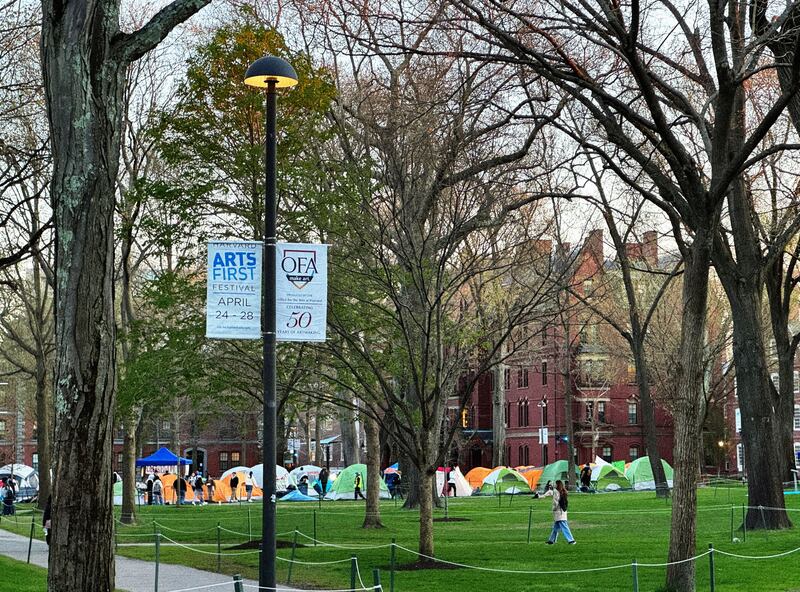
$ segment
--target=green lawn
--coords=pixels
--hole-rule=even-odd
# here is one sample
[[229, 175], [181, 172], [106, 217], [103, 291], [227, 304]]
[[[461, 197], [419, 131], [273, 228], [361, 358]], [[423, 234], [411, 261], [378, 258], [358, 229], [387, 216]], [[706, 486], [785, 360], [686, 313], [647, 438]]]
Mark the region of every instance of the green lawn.
[[[640, 564], [666, 562], [671, 507], [650, 493], [621, 493], [601, 495], [573, 495], [570, 499], [570, 526], [579, 544], [570, 547], [561, 540], [554, 547], [543, 544], [550, 531], [550, 501], [525, 498], [468, 498], [449, 501], [449, 516], [468, 519], [462, 522], [436, 522], [436, 556], [441, 559], [494, 570], [523, 571], [556, 571], [595, 568], [630, 564], [635, 558]], [[400, 546], [417, 549], [417, 514], [402, 510], [387, 500], [381, 509], [385, 529], [362, 531], [363, 502], [325, 502], [321, 509], [315, 504], [278, 504], [278, 528], [281, 541], [292, 542], [294, 529], [313, 537], [315, 515], [318, 539], [340, 547], [317, 546], [300, 536], [297, 541], [311, 545], [295, 550], [298, 562], [341, 562], [322, 565], [293, 565], [292, 585], [344, 589], [350, 587], [350, 555], [356, 555], [363, 583], [371, 586], [373, 569], [380, 568], [383, 587], [389, 592], [390, 543], [393, 537]], [[153, 532], [157, 529], [162, 535], [161, 560], [211, 570], [217, 569], [216, 548], [218, 533], [223, 554], [222, 571], [257, 578], [257, 553], [231, 548], [260, 534], [260, 504], [238, 506], [170, 507], [140, 508], [138, 526], [118, 526], [119, 554], [144, 559], [154, 560]], [[632, 568], [627, 567], [581, 574], [524, 574], [461, 568], [453, 570], [404, 570], [395, 573], [395, 591], [406, 592], [502, 588], [503, 592], [542, 590], [632, 591]], [[733, 533], [739, 542], [731, 542], [731, 519], [738, 529], [747, 492], [739, 486], [731, 489], [700, 489], [698, 552], [706, 550], [710, 542], [718, 549], [745, 555], [770, 555], [800, 547], [798, 529], [767, 533], [761, 531]], [[800, 552], [774, 559], [748, 560], [715, 556], [717, 591], [800, 591]], [[657, 590], [663, 585], [665, 567], [638, 567], [640, 591]], [[705, 556], [697, 561], [697, 590], [709, 590], [709, 559]], [[397, 550], [397, 565], [409, 564], [417, 559], [412, 553]], [[4, 520], [2, 526], [27, 534], [31, 526], [21, 518], [18, 527]], [[786, 497], [789, 508], [800, 511], [800, 496]], [[279, 581], [287, 581], [287, 563], [279, 560]], [[526, 543], [529, 515], [532, 521], [531, 544]], [[279, 557], [290, 558], [291, 548], [279, 549]], [[795, 522], [800, 522], [800, 513], [791, 512]], [[192, 548], [177, 547], [166, 538]]]
[[27, 564], [23, 562], [0, 556], [0, 589], [16, 592], [40, 592], [47, 589], [47, 571], [43, 568]]

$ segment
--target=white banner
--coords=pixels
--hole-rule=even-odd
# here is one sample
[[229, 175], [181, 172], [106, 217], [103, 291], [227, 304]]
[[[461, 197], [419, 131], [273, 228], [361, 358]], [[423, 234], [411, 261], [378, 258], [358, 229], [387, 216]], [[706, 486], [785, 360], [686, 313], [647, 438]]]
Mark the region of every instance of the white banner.
[[260, 319], [262, 262], [262, 243], [254, 241], [213, 241], [208, 243], [207, 268], [207, 288], [206, 337], [220, 339], [261, 339]]
[[327, 303], [327, 245], [314, 244], [280, 243], [277, 247], [277, 261], [276, 296], [277, 312], [276, 316], [277, 338], [282, 341], [324, 341], [326, 337]]

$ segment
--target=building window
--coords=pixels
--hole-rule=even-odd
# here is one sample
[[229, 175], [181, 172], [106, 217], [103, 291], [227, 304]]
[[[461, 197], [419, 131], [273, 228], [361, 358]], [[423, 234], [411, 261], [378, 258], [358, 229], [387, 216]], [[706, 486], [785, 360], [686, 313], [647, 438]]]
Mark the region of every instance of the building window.
[[740, 473], [744, 471], [745, 465], [745, 460], [744, 447], [742, 443], [737, 444], [737, 469]]
[[594, 403], [592, 402], [587, 402], [586, 405], [586, 420], [588, 421], [592, 421], [594, 416]]
[[504, 385], [506, 390], [509, 390], [511, 387], [511, 370], [507, 368], [504, 372]]
[[735, 408], [735, 429], [736, 433], [741, 433], [741, 412], [739, 408]]
[[228, 452], [219, 452], [219, 468], [220, 472], [223, 472], [230, 468], [229, 460], [229, 456]]
[[518, 388], [527, 388], [529, 383], [528, 370], [526, 369], [519, 369], [517, 372], [517, 378]]
[[612, 449], [610, 446], [606, 446], [602, 448], [602, 455], [601, 455], [603, 459], [609, 462], [612, 460]]
[[635, 460], [639, 458], [639, 450], [638, 446], [634, 445], [629, 448], [629, 457], [631, 461]]
[[548, 368], [547, 361], [543, 360], [542, 359], [541, 365], [542, 385], [547, 385], [548, 383]]
[[601, 401], [602, 402], [598, 402], [597, 407], [598, 423], [606, 423], [606, 403]]
[[794, 450], [795, 463], [796, 467], [800, 465], [800, 442], [795, 442], [793, 446]]
[[512, 464], [511, 461], [511, 450], [512, 450], [510, 446], [506, 447], [506, 455], [505, 460], [509, 465]]
[[548, 445], [546, 444], [542, 446], [542, 464], [545, 465], [549, 464], [548, 457], [549, 457], [548, 450]]
[[541, 340], [541, 345], [546, 347], [547, 343], [548, 333], [548, 327], [549, 326], [545, 325], [542, 327]]
[[506, 402], [504, 408], [504, 423], [505, 427], [509, 427], [510, 423], [511, 411], [511, 404], [510, 402]]
[[121, 453], [117, 453], [116, 458], [116, 462], [117, 472], [121, 473], [123, 469], [123, 453], [119, 452]]
[[800, 372], [794, 370], [793, 375], [793, 391], [795, 394], [800, 393]]
[[636, 402], [628, 403], [628, 425], [634, 425], [638, 423], [638, 406]]
[[519, 447], [519, 464], [523, 466], [529, 466], [529, 449], [528, 445], [524, 445]]
[[518, 427], [525, 427], [529, 425], [529, 404], [527, 399], [518, 401]]
[[6, 420], [0, 420], [0, 436], [4, 436], [7, 428], [6, 425]]
[[794, 408], [794, 424], [793, 426], [795, 431], [800, 431], [800, 405], [795, 405]]

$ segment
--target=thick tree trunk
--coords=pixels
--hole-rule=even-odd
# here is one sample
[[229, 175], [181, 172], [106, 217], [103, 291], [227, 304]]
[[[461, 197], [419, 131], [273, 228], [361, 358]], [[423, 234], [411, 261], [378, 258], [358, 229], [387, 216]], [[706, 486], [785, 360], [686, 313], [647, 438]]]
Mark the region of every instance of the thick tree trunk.
[[355, 411], [348, 405], [340, 408], [340, 425], [345, 467], [360, 462], [360, 457], [358, 443], [358, 436], [356, 432]]
[[137, 421], [135, 417], [131, 417], [123, 419], [123, 461], [122, 474], [123, 484], [122, 491], [123, 491], [120, 521], [126, 524], [133, 524], [136, 520], [136, 489], [135, 485], [136, 477], [136, 443]]
[[[777, 411], [778, 405], [767, 365], [762, 333], [761, 319], [760, 294], [755, 286], [748, 286], [751, 282], [736, 281], [734, 285], [726, 285], [734, 319], [733, 351], [736, 370], [738, 399], [741, 412], [742, 432], [748, 478], [748, 503], [750, 507], [746, 519], [748, 529], [760, 528], [777, 529], [790, 527], [791, 523], [786, 512], [782, 484], [785, 475], [786, 461], [785, 451], [781, 449], [782, 433]], [[772, 508], [762, 512], [759, 507]], [[723, 284], [728, 283], [722, 274]]]
[[658, 498], [667, 498], [670, 494], [668, 483], [658, 447], [658, 438], [656, 426], [654, 404], [650, 393], [649, 372], [643, 341], [643, 337], [640, 330], [634, 332], [640, 335], [634, 335], [632, 346], [642, 413], [642, 424], [645, 440], [646, 450], [656, 486], [656, 493]]
[[[696, 490], [700, 457], [700, 422], [703, 394], [705, 328], [708, 287], [710, 244], [711, 240], [708, 233], [700, 230], [696, 232], [690, 259], [686, 263], [682, 295], [683, 308], [681, 322], [681, 355], [677, 370], [677, 392], [675, 396], [674, 413], [675, 425], [673, 510], [671, 524], [668, 562], [682, 561], [694, 555], [696, 546]], [[695, 587], [695, 565], [691, 560], [668, 566], [666, 577], [667, 589], [677, 592], [692, 592]]]
[[492, 466], [498, 466], [506, 464], [505, 453], [506, 431], [505, 402], [505, 375], [506, 365], [501, 362], [494, 367], [494, 389], [492, 399], [492, 422], [493, 432], [492, 437], [493, 441], [492, 448]]
[[419, 541], [418, 552], [429, 557], [434, 557], [433, 509], [433, 488], [435, 484], [435, 479], [434, 470], [430, 469], [420, 474], [418, 485], [419, 513]]
[[378, 423], [375, 419], [365, 414], [364, 421], [366, 436], [366, 460], [367, 470], [366, 481], [367, 489], [365, 514], [363, 528], [383, 528], [380, 513], [380, 485], [381, 481], [380, 468], [380, 447]]
[[415, 510], [419, 507], [420, 487], [420, 474], [417, 468], [404, 456], [400, 465], [403, 470], [402, 479], [402, 485], [406, 495], [406, 498], [403, 505], [403, 509]]

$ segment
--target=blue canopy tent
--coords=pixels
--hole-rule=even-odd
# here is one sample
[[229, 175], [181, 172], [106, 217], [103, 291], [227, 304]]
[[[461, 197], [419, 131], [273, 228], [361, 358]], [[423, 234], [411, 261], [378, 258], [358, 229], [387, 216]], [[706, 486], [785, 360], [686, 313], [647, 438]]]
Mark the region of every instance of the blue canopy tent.
[[149, 456], [136, 460], [136, 467], [172, 467], [191, 465], [191, 460], [179, 457], [166, 448], [164, 446]]

